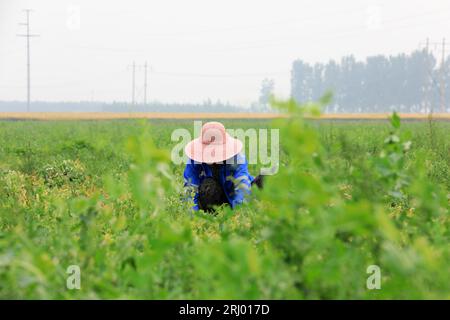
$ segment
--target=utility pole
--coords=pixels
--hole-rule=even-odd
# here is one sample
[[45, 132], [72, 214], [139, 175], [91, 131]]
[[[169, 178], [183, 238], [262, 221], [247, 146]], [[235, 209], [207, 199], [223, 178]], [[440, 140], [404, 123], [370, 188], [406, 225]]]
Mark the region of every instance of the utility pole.
[[441, 112], [444, 113], [446, 109], [445, 102], [445, 38], [443, 38], [442, 47], [442, 52], [441, 71], [440, 88]]
[[431, 78], [430, 72], [431, 74], [429, 59], [429, 38], [427, 38], [426, 41], [426, 50], [427, 58], [426, 56], [427, 61], [426, 66], [426, 76], [427, 78], [425, 92], [425, 107], [427, 111], [427, 112], [431, 113], [433, 112], [432, 107], [432, 103], [430, 103], [430, 99], [431, 81], [430, 76]]
[[135, 81], [136, 65], [134, 61], [133, 60], [132, 69], [132, 104], [134, 107], [135, 103]]
[[31, 93], [30, 86], [31, 88], [30, 69], [30, 38], [33, 37], [37, 37], [40, 35], [36, 35], [30, 34], [30, 29], [29, 16], [32, 11], [31, 9], [24, 9], [26, 10], [22, 10], [26, 13], [26, 23], [20, 23], [19, 25], [27, 26], [26, 27], [26, 34], [20, 34], [16, 36], [22, 37], [26, 37], [27, 43], [27, 112], [30, 112], [30, 103]]
[[145, 62], [144, 69], [144, 105], [148, 104], [147, 103], [147, 62]]
[[[145, 106], [147, 103], [147, 99], [148, 77], [148, 65], [146, 61], [144, 65], [137, 65], [134, 60], [132, 64], [132, 65], [127, 67], [130, 68], [131, 66], [132, 72], [132, 106], [136, 105], [137, 101], [136, 93], [138, 93], [138, 97], [140, 101], [140, 98], [141, 90], [143, 89], [143, 102]], [[139, 84], [139, 89], [140, 90], [136, 91], [136, 71], [140, 71], [143, 69], [144, 71], [144, 87], [142, 88]]]
[[[440, 45], [441, 47], [441, 61], [440, 72], [438, 68], [436, 71], [440, 73], [440, 77], [439, 81], [435, 79], [432, 74], [435, 70], [429, 70], [430, 89], [429, 90], [430, 92], [432, 87], [439, 91], [440, 108], [440, 112], [445, 113], [446, 111], [446, 91], [445, 87], [446, 83], [446, 72], [445, 68], [446, 52], [446, 46], [448, 46], [445, 38], [440, 42], [429, 42], [429, 39], [427, 37], [426, 46], [426, 50], [431, 53], [431, 50], [428, 49], [430, 45], [434, 46], [435, 50], [439, 50]], [[434, 102], [430, 102], [431, 108], [430, 112], [432, 113], [434, 110]], [[429, 95], [426, 99], [429, 101]], [[418, 45], [423, 46], [423, 44], [421, 43]], [[428, 95], [431, 93], [429, 92], [426, 94]]]

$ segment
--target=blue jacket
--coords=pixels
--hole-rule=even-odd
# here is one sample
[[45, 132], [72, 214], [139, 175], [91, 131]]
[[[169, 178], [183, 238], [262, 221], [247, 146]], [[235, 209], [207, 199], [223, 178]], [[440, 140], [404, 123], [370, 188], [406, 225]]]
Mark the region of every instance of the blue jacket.
[[[247, 160], [243, 154], [235, 155], [232, 162], [224, 164], [220, 169], [219, 182], [223, 189], [229, 203], [232, 208], [244, 202], [246, 196], [250, 194], [251, 184], [254, 179], [249, 173], [248, 170]], [[193, 210], [199, 210], [198, 203], [198, 187], [206, 177], [212, 177], [212, 172], [208, 164], [196, 162], [189, 158], [184, 171], [185, 188], [189, 198], [194, 202]], [[189, 197], [193, 193], [195, 197]]]

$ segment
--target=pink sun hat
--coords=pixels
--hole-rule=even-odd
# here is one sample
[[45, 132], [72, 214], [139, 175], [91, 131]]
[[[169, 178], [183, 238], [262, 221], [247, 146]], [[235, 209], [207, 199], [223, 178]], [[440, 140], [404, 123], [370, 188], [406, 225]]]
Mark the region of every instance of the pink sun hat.
[[191, 141], [186, 145], [185, 150], [186, 155], [191, 159], [198, 162], [210, 164], [223, 161], [231, 158], [241, 152], [243, 145], [241, 141], [232, 137], [226, 132], [223, 124], [219, 122], [208, 122], [203, 125], [201, 131], [201, 136]]

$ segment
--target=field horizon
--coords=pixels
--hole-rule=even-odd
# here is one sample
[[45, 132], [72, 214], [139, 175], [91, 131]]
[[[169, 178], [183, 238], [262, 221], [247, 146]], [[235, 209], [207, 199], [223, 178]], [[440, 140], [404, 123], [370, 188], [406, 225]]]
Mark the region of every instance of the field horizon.
[[[102, 112], [0, 112], [0, 120], [94, 120], [149, 119], [159, 119], [172, 120], [184, 119], [188, 120], [201, 119], [269, 119], [286, 118], [286, 114], [272, 113], [263, 113], [243, 112], [235, 113], [229, 112], [217, 113], [191, 112], [193, 113], [177, 112], [132, 112], [128, 113]], [[311, 117], [305, 116], [305, 118], [316, 118], [326, 120], [388, 120], [392, 113], [328, 113], [315, 117]], [[398, 113], [403, 120], [428, 120], [430, 115], [418, 113]], [[450, 113], [434, 113], [430, 116], [435, 120], [441, 120], [450, 121]]]

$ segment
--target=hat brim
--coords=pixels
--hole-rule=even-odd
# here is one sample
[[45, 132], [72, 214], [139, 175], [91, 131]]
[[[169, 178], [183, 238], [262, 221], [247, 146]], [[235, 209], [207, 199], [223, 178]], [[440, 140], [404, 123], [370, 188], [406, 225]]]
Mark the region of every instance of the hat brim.
[[243, 145], [241, 141], [232, 137], [227, 133], [225, 136], [225, 144], [204, 144], [201, 142], [201, 138], [197, 138], [191, 141], [186, 145], [185, 150], [186, 155], [191, 159], [195, 161], [209, 164], [224, 161], [236, 155], [242, 151]]

